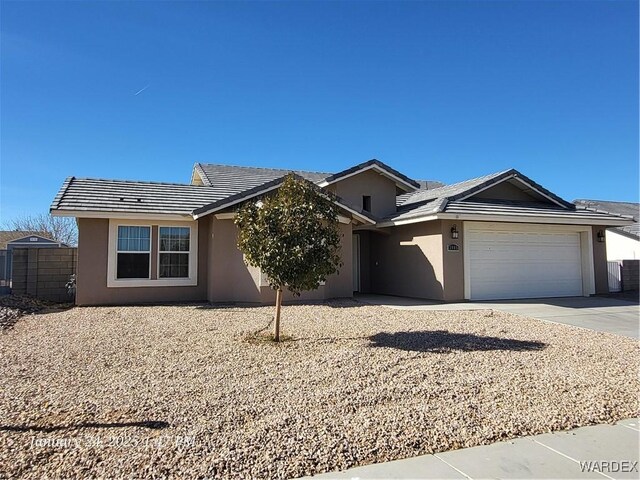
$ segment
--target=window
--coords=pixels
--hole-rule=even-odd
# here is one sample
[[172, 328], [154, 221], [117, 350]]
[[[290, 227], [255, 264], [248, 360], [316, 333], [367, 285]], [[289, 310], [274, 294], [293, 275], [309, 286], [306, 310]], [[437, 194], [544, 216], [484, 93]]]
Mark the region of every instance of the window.
[[362, 207], [363, 211], [370, 212], [371, 212], [371, 196], [366, 195], [362, 197]]
[[107, 268], [107, 288], [130, 288], [164, 286], [198, 286], [198, 222], [176, 220], [171, 222], [164, 219], [131, 220], [125, 219], [109, 219], [109, 246]]
[[189, 278], [190, 227], [159, 227], [159, 269], [158, 274], [159, 278]]
[[151, 255], [150, 227], [146, 226], [118, 226], [117, 247], [117, 279], [146, 279], [150, 278], [150, 253]]

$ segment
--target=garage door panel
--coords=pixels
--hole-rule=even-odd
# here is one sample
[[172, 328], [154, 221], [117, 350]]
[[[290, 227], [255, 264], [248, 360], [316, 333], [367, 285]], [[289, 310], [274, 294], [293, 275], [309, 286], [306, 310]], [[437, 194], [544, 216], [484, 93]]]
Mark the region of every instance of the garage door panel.
[[493, 299], [526, 298], [582, 295], [582, 275], [580, 237], [578, 232], [526, 232], [505, 230], [499, 231], [477, 228], [467, 230], [467, 253], [469, 257], [470, 295], [472, 299]]

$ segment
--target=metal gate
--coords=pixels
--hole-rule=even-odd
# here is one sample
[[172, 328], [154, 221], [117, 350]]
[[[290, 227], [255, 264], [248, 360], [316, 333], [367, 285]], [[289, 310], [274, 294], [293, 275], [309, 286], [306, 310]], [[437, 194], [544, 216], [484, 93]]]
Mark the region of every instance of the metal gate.
[[608, 279], [609, 292], [619, 292], [622, 290], [621, 273], [621, 263], [617, 261], [607, 261]]
[[11, 250], [0, 250], [0, 294], [6, 294], [10, 293], [11, 281]]

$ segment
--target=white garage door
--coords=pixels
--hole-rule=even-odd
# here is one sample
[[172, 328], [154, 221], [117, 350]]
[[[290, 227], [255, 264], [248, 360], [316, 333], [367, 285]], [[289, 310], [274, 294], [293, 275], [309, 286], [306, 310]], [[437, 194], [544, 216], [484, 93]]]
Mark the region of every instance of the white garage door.
[[477, 300], [579, 296], [583, 294], [580, 234], [576, 232], [538, 231], [528, 231], [515, 225], [508, 227], [503, 226], [497, 231], [482, 224], [472, 224], [465, 229], [470, 299]]

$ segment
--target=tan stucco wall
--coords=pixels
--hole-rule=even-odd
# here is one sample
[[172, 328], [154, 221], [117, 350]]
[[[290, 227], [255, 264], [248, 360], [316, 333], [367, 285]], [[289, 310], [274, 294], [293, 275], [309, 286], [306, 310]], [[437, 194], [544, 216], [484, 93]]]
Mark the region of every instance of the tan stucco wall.
[[360, 293], [371, 293], [371, 239], [370, 241], [371, 236], [376, 234], [366, 230], [361, 230], [356, 232], [360, 238]]
[[[443, 266], [444, 290], [443, 300], [448, 301], [460, 301], [464, 300], [464, 263], [463, 240], [463, 222], [457, 221], [446, 221], [444, 219], [441, 223]], [[451, 229], [455, 224], [459, 235], [458, 239], [451, 239]], [[459, 251], [448, 251], [448, 245], [454, 244], [459, 247]]]
[[[208, 300], [212, 302], [256, 302], [268, 304], [275, 303], [275, 293], [268, 285], [260, 286], [260, 274], [259, 269], [244, 264], [243, 255], [237, 247], [237, 228], [232, 220], [220, 220], [213, 218], [210, 228]], [[341, 256], [344, 264], [339, 273], [328, 278], [325, 285], [320, 287], [316, 290], [304, 292], [297, 298], [285, 290], [283, 300], [288, 301], [320, 300], [330, 298], [352, 296], [352, 265], [351, 224], [338, 224], [342, 235], [341, 244]]]
[[237, 247], [237, 228], [232, 220], [219, 220], [211, 217], [210, 229], [209, 258], [207, 268], [209, 276], [207, 299], [212, 302], [261, 302], [259, 283], [259, 273], [258, 269], [246, 266], [243, 260], [243, 255]]
[[[244, 264], [242, 253], [237, 249], [237, 229], [232, 220], [218, 220], [212, 217], [206, 217], [198, 221], [198, 286], [162, 287], [107, 287], [107, 272], [109, 219], [78, 219], [79, 235], [77, 287], [76, 301], [78, 305], [115, 305], [195, 301], [274, 303], [275, 293], [267, 286], [260, 287], [259, 270]], [[329, 277], [325, 285], [314, 291], [304, 292], [298, 298], [285, 291], [284, 301], [319, 300], [328, 298], [352, 296], [352, 252], [351, 224], [339, 224], [342, 236], [341, 253], [344, 264], [339, 274]]]
[[606, 228], [602, 226], [592, 226], [592, 241], [593, 245], [594, 267], [595, 286], [596, 294], [604, 294], [609, 293], [608, 280], [606, 242], [600, 243], [597, 238], [597, 232]]
[[339, 224], [339, 228], [341, 236], [341, 254], [343, 265], [338, 274], [334, 274], [327, 278], [325, 287], [326, 293], [326, 298], [352, 297], [353, 293], [352, 248], [352, 224]]
[[442, 229], [440, 221], [429, 222], [406, 225], [385, 229], [389, 234], [372, 234], [370, 259], [371, 263], [371, 290], [374, 293], [407, 296], [411, 297], [444, 300], [443, 284], [444, 280], [442, 240]]
[[199, 301], [206, 300], [207, 271], [206, 266], [207, 261], [208, 219], [199, 220], [198, 281], [198, 285], [194, 286], [166, 287], [123, 287], [107, 288], [107, 270], [109, 223], [109, 219], [95, 219], [79, 218], [78, 223], [78, 256], [76, 305], [115, 305], [174, 302]]
[[362, 197], [366, 195], [371, 196], [371, 211], [375, 216], [382, 217], [387, 215], [396, 211], [395, 196], [396, 198], [396, 188], [395, 183], [382, 175], [378, 173], [368, 170], [339, 181], [329, 187], [328, 189], [343, 199], [347, 204], [352, 206], [359, 210], [362, 208]]

